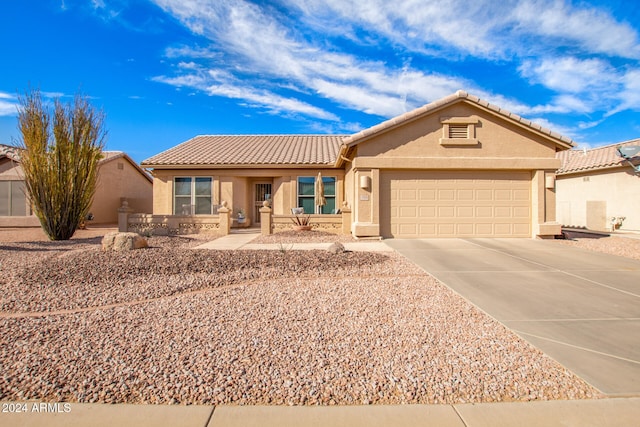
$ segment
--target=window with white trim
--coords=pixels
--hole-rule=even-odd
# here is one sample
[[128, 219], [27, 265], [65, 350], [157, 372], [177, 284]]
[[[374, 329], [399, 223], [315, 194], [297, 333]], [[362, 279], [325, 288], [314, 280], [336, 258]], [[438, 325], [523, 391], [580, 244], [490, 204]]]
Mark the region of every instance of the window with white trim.
[[174, 215], [209, 215], [213, 214], [212, 191], [212, 177], [174, 177], [174, 194], [173, 198], [174, 204]]
[[[298, 179], [298, 207], [304, 208], [304, 214], [312, 214], [316, 213], [315, 198], [315, 187], [316, 177], [312, 176], [300, 176]], [[322, 179], [324, 186], [324, 195], [326, 203], [321, 210], [321, 214], [331, 214], [336, 212], [336, 177], [327, 177], [323, 176]]]

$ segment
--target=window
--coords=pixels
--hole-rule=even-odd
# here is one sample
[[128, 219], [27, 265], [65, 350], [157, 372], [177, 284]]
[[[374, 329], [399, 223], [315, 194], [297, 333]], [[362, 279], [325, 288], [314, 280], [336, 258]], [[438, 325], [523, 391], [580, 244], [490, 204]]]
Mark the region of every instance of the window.
[[174, 214], [179, 215], [210, 215], [213, 213], [212, 194], [212, 178], [208, 177], [176, 177], [174, 180]]
[[[298, 177], [298, 207], [304, 208], [304, 214], [311, 214], [316, 213], [315, 198], [315, 185], [316, 177], [310, 176], [312, 177]], [[322, 208], [321, 214], [330, 214], [335, 212], [336, 206], [336, 177], [321, 177], [324, 185], [324, 196], [326, 200], [326, 204]]]
[[479, 141], [476, 137], [476, 127], [478, 126], [479, 120], [475, 117], [455, 117], [453, 118], [441, 118], [441, 122], [443, 126], [443, 130], [442, 137], [439, 141], [441, 145], [445, 146], [450, 145], [454, 146], [467, 145], [479, 145]]
[[27, 202], [24, 181], [0, 181], [0, 216], [26, 216], [30, 213], [27, 212]]

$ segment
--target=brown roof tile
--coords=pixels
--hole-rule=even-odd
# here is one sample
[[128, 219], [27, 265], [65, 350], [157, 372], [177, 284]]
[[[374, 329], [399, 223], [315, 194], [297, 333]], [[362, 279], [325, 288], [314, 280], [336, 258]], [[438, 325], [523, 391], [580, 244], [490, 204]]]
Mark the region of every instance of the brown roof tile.
[[[624, 142], [601, 147], [594, 148], [589, 150], [569, 150], [556, 153], [556, 157], [562, 160], [562, 166], [557, 172], [558, 175], [583, 172], [586, 171], [604, 169], [628, 165], [627, 161], [618, 155], [617, 148], [623, 146], [640, 145], [640, 139], [636, 139]], [[640, 156], [636, 156], [631, 160], [636, 164], [640, 162]]]
[[0, 156], [9, 158], [10, 159], [15, 161], [19, 161], [20, 155], [19, 149], [18, 147], [1, 144], [0, 145]]
[[143, 161], [141, 165], [145, 167], [199, 165], [333, 165], [336, 161], [340, 147], [345, 136], [341, 135], [205, 135], [198, 136]]

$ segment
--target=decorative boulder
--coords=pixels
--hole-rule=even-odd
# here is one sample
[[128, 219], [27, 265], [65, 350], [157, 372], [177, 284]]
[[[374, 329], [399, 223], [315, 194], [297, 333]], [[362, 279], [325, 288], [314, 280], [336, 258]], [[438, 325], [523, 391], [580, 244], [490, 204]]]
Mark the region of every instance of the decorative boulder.
[[147, 240], [139, 234], [131, 232], [110, 232], [105, 235], [102, 241], [102, 249], [106, 251], [126, 251], [149, 247], [148, 246]]
[[327, 251], [333, 254], [340, 254], [346, 252], [344, 245], [338, 242], [335, 242], [327, 248]]

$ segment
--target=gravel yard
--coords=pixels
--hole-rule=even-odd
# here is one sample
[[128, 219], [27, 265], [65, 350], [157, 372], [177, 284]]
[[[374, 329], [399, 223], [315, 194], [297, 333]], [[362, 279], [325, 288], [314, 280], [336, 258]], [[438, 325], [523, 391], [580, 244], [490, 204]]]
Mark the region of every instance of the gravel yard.
[[610, 236], [569, 231], [565, 233], [567, 240], [556, 240], [560, 243], [577, 247], [584, 249], [640, 260], [640, 236], [636, 235], [623, 237], [614, 235]]
[[[0, 399], [116, 403], [240, 404], [278, 404], [295, 405], [433, 403], [516, 401], [599, 397], [597, 391], [465, 301], [399, 255], [355, 252], [335, 255], [324, 251], [243, 251], [227, 252], [189, 249], [210, 237], [151, 237], [150, 248], [125, 254], [101, 252], [98, 237], [79, 238], [68, 242], [0, 243]], [[617, 254], [640, 255], [639, 240], [614, 237], [556, 242], [593, 249], [617, 247]], [[298, 236], [276, 235], [270, 243], [289, 243]], [[314, 234], [315, 241], [330, 238]]]

